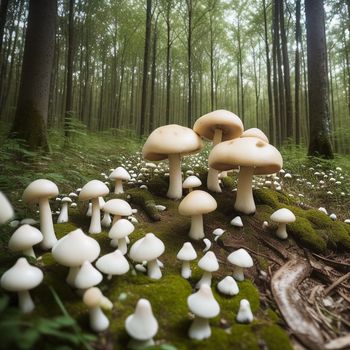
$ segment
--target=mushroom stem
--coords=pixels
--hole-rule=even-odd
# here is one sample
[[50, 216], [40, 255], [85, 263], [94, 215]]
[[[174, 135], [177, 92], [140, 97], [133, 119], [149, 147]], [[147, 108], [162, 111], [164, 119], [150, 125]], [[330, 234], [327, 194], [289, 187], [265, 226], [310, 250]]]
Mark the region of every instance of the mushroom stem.
[[182, 184], [181, 163], [181, 158], [180, 154], [172, 154], [168, 156], [169, 162], [169, 188], [167, 193], [167, 197], [173, 199], [180, 199], [182, 196]]
[[69, 272], [67, 276], [66, 281], [70, 286], [75, 287], [75, 282], [76, 276], [80, 269], [80, 266], [74, 266], [76, 267], [71, 267], [69, 268]]
[[279, 223], [276, 233], [277, 237], [281, 239], [287, 239], [288, 237], [288, 235], [286, 229], [286, 223]]
[[89, 310], [90, 320], [90, 328], [96, 332], [100, 332], [103, 331], [107, 329], [109, 325], [109, 321], [101, 309], [100, 306], [95, 306], [97, 307], [94, 307]]
[[233, 276], [235, 280], [239, 281], [243, 281], [244, 279], [244, 275], [243, 268], [239, 266], [237, 266], [235, 264], [233, 271]]
[[[207, 188], [212, 191], [217, 192], [222, 192], [222, 191], [219, 184], [219, 171], [210, 167], [209, 168], [209, 169], [207, 177]], [[215, 129], [213, 140], [213, 147], [222, 141], [222, 130], [220, 129]]]
[[115, 182], [115, 188], [114, 193], [117, 194], [124, 193], [123, 189], [122, 180], [120, 179], [116, 179]]
[[127, 252], [127, 246], [126, 239], [124, 238], [120, 238], [122, 239], [118, 239], [117, 242], [118, 249], [120, 250], [123, 255], [125, 255]]
[[40, 222], [40, 228], [41, 232], [43, 235], [43, 239], [41, 243], [41, 247], [46, 250], [52, 248], [53, 246], [57, 241], [54, 230], [51, 211], [49, 201], [47, 198], [43, 198], [39, 200]]
[[33, 311], [35, 307], [34, 303], [30, 295], [29, 291], [25, 290], [24, 291], [20, 291], [18, 292], [19, 306], [22, 312], [25, 313], [29, 313]]
[[68, 222], [68, 203], [66, 202], [65, 201], [62, 205], [60, 214], [57, 220], [57, 223], [64, 223]]
[[188, 261], [183, 261], [181, 270], [181, 274], [183, 278], [187, 279], [191, 277], [191, 273], [192, 271], [191, 272], [190, 262]]
[[203, 285], [205, 284], [209, 286], [211, 286], [212, 274], [211, 272], [205, 271], [204, 272], [201, 279], [197, 282], [196, 287], [198, 289]]
[[153, 279], [159, 279], [162, 277], [162, 273], [158, 264], [157, 259], [155, 259], [147, 262], [147, 272], [149, 277]]
[[119, 220], [123, 217], [120, 215], [114, 215], [112, 223], [112, 226]]
[[34, 258], [36, 258], [35, 251], [34, 253], [33, 247], [31, 247], [23, 251], [23, 255], [30, 256]]
[[189, 332], [189, 336], [191, 339], [202, 340], [210, 337], [211, 335], [211, 330], [208, 319], [197, 316], [196, 315], [190, 327]]
[[200, 213], [200, 215], [195, 215], [191, 217], [191, 227], [189, 233], [189, 237], [194, 240], [199, 240], [204, 238], [205, 237], [203, 225], [203, 217]]
[[89, 229], [89, 233], [93, 234], [97, 234], [101, 232], [101, 224], [100, 211], [99, 200], [98, 198], [94, 198], [91, 200], [92, 204], [92, 213], [90, 225]]
[[241, 212], [245, 214], [251, 214], [255, 213], [256, 209], [252, 189], [252, 180], [254, 172], [254, 167], [249, 167], [241, 166], [238, 178], [237, 188], [236, 201], [234, 207], [236, 210]]
[[110, 227], [110, 226], [112, 222], [111, 218], [109, 213], [105, 212], [102, 220], [101, 223], [102, 226], [107, 228]]

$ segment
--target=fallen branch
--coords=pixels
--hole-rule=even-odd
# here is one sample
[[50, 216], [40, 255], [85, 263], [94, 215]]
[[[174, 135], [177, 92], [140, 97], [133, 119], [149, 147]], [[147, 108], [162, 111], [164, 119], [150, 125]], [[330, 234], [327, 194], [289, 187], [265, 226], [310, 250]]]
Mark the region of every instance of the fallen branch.
[[335, 288], [340, 284], [345, 281], [350, 277], [350, 272], [348, 272], [348, 273], [344, 275], [339, 278], [328, 287], [324, 290], [325, 297], [327, 295]]
[[312, 255], [323, 261], [328, 263], [329, 265], [339, 269], [343, 271], [348, 272], [350, 271], [350, 264], [348, 263], [344, 263], [333, 260], [322, 256], [315, 253], [312, 253]]
[[329, 342], [325, 345], [325, 349], [328, 350], [337, 350], [344, 349], [350, 347], [350, 334], [348, 335], [334, 339]]

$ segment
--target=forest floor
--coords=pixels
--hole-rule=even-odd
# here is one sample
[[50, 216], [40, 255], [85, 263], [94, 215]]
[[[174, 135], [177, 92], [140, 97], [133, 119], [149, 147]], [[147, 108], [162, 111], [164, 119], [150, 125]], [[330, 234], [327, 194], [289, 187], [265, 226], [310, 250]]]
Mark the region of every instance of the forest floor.
[[[143, 143], [121, 132], [116, 135], [108, 134], [75, 135], [77, 139], [66, 145], [58, 134], [51, 134], [52, 151], [48, 156], [29, 152], [12, 141], [4, 141], [0, 151], [0, 187], [10, 198], [16, 210], [16, 220], [28, 217], [39, 219], [34, 208], [29, 208], [20, 200], [24, 189], [35, 178], [48, 178], [58, 185], [62, 197], [93, 179], [106, 180], [111, 168], [123, 165], [141, 181], [135, 185], [127, 185], [125, 195], [132, 207], [138, 210], [135, 216], [139, 223], [130, 238], [132, 243], [148, 232], [153, 232], [164, 241], [166, 249], [160, 260], [164, 263], [163, 278], [155, 282], [131, 267], [130, 273], [101, 282], [100, 289], [114, 304], [113, 310], [106, 313], [112, 322], [109, 330], [93, 338], [88, 328], [88, 313], [81, 301], [81, 296], [64, 282], [67, 269], [55, 263], [49, 253], [36, 250], [39, 259], [30, 261], [44, 270], [44, 284], [31, 292], [37, 308], [32, 315], [23, 317], [15, 310], [16, 296], [0, 294], [0, 333], [3, 337], [0, 348], [39, 349], [125, 349], [128, 339], [124, 326], [125, 318], [133, 312], [137, 300], [142, 297], [149, 299], [159, 323], [155, 349], [171, 350], [178, 349], [320, 349], [328, 343], [327, 349], [341, 349], [341, 340], [331, 345], [330, 341], [346, 335], [350, 329], [350, 225], [342, 222], [350, 217], [350, 160], [340, 156], [332, 161], [305, 158], [303, 148], [282, 149], [285, 171], [272, 178], [256, 177], [254, 195], [258, 209], [254, 215], [242, 217], [244, 228], [235, 228], [229, 223], [237, 214], [233, 208], [236, 184], [235, 173], [222, 180], [223, 192], [214, 196], [218, 204], [218, 209], [204, 217], [205, 231], [220, 264], [220, 269], [213, 277], [213, 293], [221, 307], [221, 314], [211, 321], [213, 336], [205, 341], [192, 341], [186, 336], [191, 320], [186, 301], [201, 275], [200, 269], [194, 263], [192, 279], [186, 280], [180, 276], [180, 264], [176, 259], [176, 254], [188, 237], [190, 219], [177, 213], [178, 202], [166, 199], [167, 179], [161, 175], [166, 171], [166, 162], [159, 163], [158, 174], [144, 164], [139, 153]], [[240, 291], [235, 297], [224, 297], [216, 291], [216, 284], [233, 270], [226, 258], [230, 252], [242, 247], [248, 250], [254, 261], [254, 267], [246, 271], [246, 280], [238, 283]], [[296, 222], [288, 226], [289, 238], [283, 242], [274, 236], [276, 226], [268, 219], [272, 212], [280, 207], [289, 207], [297, 217]], [[66, 224], [54, 224], [58, 238], [78, 227], [87, 232], [89, 220], [85, 215], [86, 207], [78, 203], [78, 209], [70, 209], [70, 221]], [[14, 229], [4, 225], [0, 230], [0, 275], [13, 264], [19, 256], [8, 251], [7, 242]], [[187, 157], [183, 165], [184, 172], [193, 171], [205, 183], [207, 148], [201, 154]], [[255, 319], [251, 325], [236, 324], [235, 318], [238, 310], [239, 301], [244, 298], [249, 299]], [[106, 232], [94, 236], [101, 244], [101, 255], [112, 251]], [[212, 231], [220, 226], [226, 232], [215, 242]], [[193, 244], [200, 258], [205, 245], [200, 241]], [[318, 207], [323, 207], [337, 216], [335, 222]], [[163, 204], [167, 209], [162, 212], [156, 212], [153, 204]], [[59, 208], [58, 202], [52, 201], [52, 209], [55, 213]], [[267, 228], [262, 227], [263, 220], [270, 222]], [[147, 184], [148, 190], [138, 188], [142, 184]], [[289, 172], [292, 178], [284, 177]]]

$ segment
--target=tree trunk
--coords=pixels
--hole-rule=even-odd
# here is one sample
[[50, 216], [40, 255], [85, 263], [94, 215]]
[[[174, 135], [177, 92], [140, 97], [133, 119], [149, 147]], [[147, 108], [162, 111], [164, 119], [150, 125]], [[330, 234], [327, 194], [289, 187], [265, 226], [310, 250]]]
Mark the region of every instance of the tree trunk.
[[192, 126], [192, 19], [193, 7], [192, 0], [186, 0], [187, 6], [188, 23], [187, 44], [187, 68], [188, 78], [187, 76], [188, 82], [188, 90], [187, 111], [187, 126], [190, 127]]
[[327, 60], [325, 30], [325, 17], [323, 4], [322, 0], [305, 1], [306, 26], [307, 36], [307, 53], [308, 75], [309, 114], [310, 126], [310, 137], [308, 154], [314, 156], [322, 156], [328, 158], [333, 158], [333, 153], [330, 141], [329, 118], [327, 80]]
[[[0, 56], [1, 58], [2, 51], [3, 37], [7, 14], [8, 8], [8, 0], [1, 0], [0, 5]], [[0, 66], [1, 68], [1, 63]]]
[[300, 105], [299, 101], [300, 75], [300, 55], [301, 29], [301, 25], [300, 21], [301, 13], [301, 3], [300, 5], [301, 0], [296, 0], [296, 19], [295, 40], [296, 44], [295, 55], [295, 140], [297, 145], [301, 144], [300, 143]]
[[150, 105], [149, 122], [149, 126], [148, 130], [151, 132], [154, 128], [155, 112], [155, 93], [156, 73], [157, 45], [158, 34], [157, 29], [157, 22], [158, 18], [156, 18], [154, 26], [153, 43], [152, 63], [151, 76], [151, 88]]
[[171, 74], [172, 76], [171, 67], [171, 48], [172, 44], [171, 37], [171, 25], [170, 14], [172, 3], [173, 2], [169, 0], [167, 1], [166, 16], [167, 40], [166, 62], [166, 104], [165, 121], [166, 125], [170, 124], [170, 106], [171, 86]]
[[47, 135], [47, 125], [49, 94], [51, 73], [54, 55], [55, 37], [55, 24], [57, 13], [57, 6], [56, 1], [38, 0], [30, 0], [29, 7], [28, 23], [22, 68], [21, 81], [15, 119], [12, 127], [11, 134], [15, 137], [25, 140], [29, 147], [33, 149], [41, 148], [47, 151], [49, 150]]

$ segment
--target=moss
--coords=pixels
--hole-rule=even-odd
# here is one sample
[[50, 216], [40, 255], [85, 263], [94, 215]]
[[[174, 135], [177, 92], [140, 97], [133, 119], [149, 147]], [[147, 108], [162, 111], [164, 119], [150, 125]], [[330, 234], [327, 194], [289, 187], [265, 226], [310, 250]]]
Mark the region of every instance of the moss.
[[349, 250], [350, 250], [350, 236], [345, 228], [343, 223], [339, 222], [333, 222], [332, 224], [327, 231], [326, 230], [329, 239], [328, 242], [329, 247], [334, 248]]
[[70, 222], [66, 223], [58, 224], [54, 224], [54, 229], [57, 239], [59, 239], [70, 232], [77, 229], [77, 226]]
[[168, 178], [166, 178], [163, 176], [153, 176], [149, 181], [147, 185], [148, 189], [151, 193], [156, 195], [159, 196], [164, 197], [166, 196], [169, 185], [169, 183]]
[[266, 311], [266, 313], [269, 319], [275, 322], [276, 322], [280, 321], [280, 317], [279, 316], [275, 311], [270, 308], [269, 307]]
[[269, 206], [273, 208], [274, 209], [278, 208], [279, 204], [278, 198], [276, 192], [268, 189], [258, 189], [253, 191], [253, 194], [255, 199], [255, 203], [258, 204], [264, 204]]
[[332, 219], [327, 215], [320, 211], [315, 209], [309, 209], [304, 212], [304, 215], [315, 227], [320, 228], [325, 228], [329, 226], [333, 223]]
[[258, 333], [262, 338], [266, 345], [266, 348], [270, 350], [281, 350], [279, 349], [288, 350], [292, 350], [293, 348], [290, 343], [288, 336], [279, 326], [275, 325], [269, 325], [271, 326], [266, 326], [262, 328], [258, 331]]
[[226, 176], [221, 179], [223, 187], [224, 188], [230, 190], [232, 190], [234, 187], [235, 183], [235, 179], [231, 176]]

